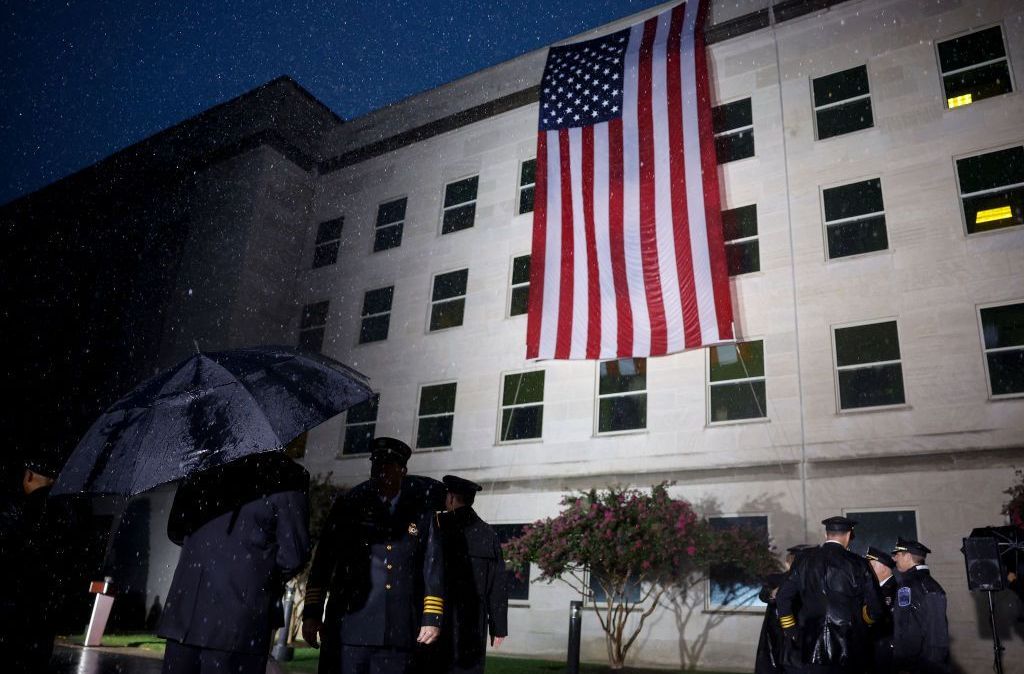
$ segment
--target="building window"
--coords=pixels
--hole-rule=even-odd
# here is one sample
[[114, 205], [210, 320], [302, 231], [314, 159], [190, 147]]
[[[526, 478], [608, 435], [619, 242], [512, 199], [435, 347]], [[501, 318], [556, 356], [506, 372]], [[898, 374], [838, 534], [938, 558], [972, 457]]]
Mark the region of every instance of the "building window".
[[956, 160], [956, 165], [960, 194], [967, 232], [969, 234], [1016, 226], [1024, 225], [1024, 146], [1018, 146]]
[[[763, 607], [767, 604], [760, 601], [758, 595], [761, 588], [761, 581], [743, 572], [738, 566], [731, 564], [717, 564], [709, 569], [709, 586], [707, 603], [709, 608]], [[729, 516], [709, 517], [708, 521], [712, 529], [722, 531], [737, 528], [751, 530], [762, 536], [768, 546], [768, 519], [766, 515], [746, 515], [744, 516]]]
[[990, 393], [994, 397], [1019, 395], [1024, 393], [1024, 303], [980, 308], [981, 326]]
[[319, 223], [315, 244], [313, 268], [317, 268], [336, 264], [344, 218], [343, 216]]
[[872, 127], [873, 123], [868, 77], [865, 65], [817, 78], [812, 81], [817, 138], [820, 140]]
[[449, 383], [425, 386], [421, 387], [419, 404], [416, 443], [416, 448], [439, 448], [451, 446], [455, 405], [456, 383]]
[[344, 438], [341, 455], [365, 454], [370, 452], [372, 441], [375, 435], [375, 428], [379, 405], [379, 394], [375, 394], [367, 400], [348, 409], [346, 413], [346, 422]]
[[713, 124], [717, 161], [721, 164], [754, 156], [754, 137], [753, 132], [751, 98], [713, 107]]
[[504, 375], [503, 382], [500, 443], [541, 438], [542, 434], [545, 371], [541, 370]]
[[846, 512], [845, 516], [857, 522], [856, 535], [850, 545], [850, 550], [862, 556], [866, 553], [869, 546], [874, 547], [887, 552], [893, 550], [898, 538], [917, 540], [916, 512], [911, 510], [902, 510], [898, 511], [874, 511], [858, 512], [852, 511]]
[[937, 44], [947, 108], [961, 107], [982, 99], [1007, 93], [1013, 90], [1005, 44], [1000, 26], [995, 26]]
[[880, 178], [868, 180], [823, 190], [823, 199], [828, 258], [832, 259], [883, 250], [888, 247], [886, 225]]
[[[509, 600], [524, 601], [529, 599], [530, 564], [526, 563], [521, 567], [506, 566], [506, 587]], [[514, 538], [521, 536], [527, 524], [492, 524], [499, 543], [503, 545]]]
[[401, 246], [406, 211], [407, 199], [403, 197], [379, 205], [375, 226], [374, 253]]
[[709, 347], [708, 391], [709, 423], [717, 423], [766, 417], [766, 399], [763, 342], [759, 340]]
[[[630, 604], [636, 604], [640, 602], [642, 597], [642, 590], [641, 583], [638, 579], [630, 578], [626, 582], [624, 590], [620, 595], [616, 597], [617, 602], [627, 602]], [[599, 606], [605, 604], [607, 600], [607, 594], [595, 575], [588, 570], [588, 575], [590, 594], [587, 598], [591, 603]]]
[[329, 308], [329, 301], [323, 301], [305, 305], [301, 317], [298, 344], [299, 348], [313, 352], [318, 352], [322, 350], [325, 332], [326, 321]]
[[435, 331], [462, 325], [464, 313], [468, 278], [468, 268], [434, 276], [429, 331]]
[[518, 214], [524, 214], [533, 211], [534, 207], [535, 179], [536, 159], [531, 159], [521, 163], [519, 185]]
[[388, 334], [394, 286], [386, 287], [365, 292], [363, 304], [359, 343], [366, 343], [385, 340]]
[[442, 226], [442, 234], [447, 234], [470, 228], [474, 225], [478, 185], [478, 175], [445, 185], [445, 191]]
[[722, 211], [722, 222], [729, 276], [735, 276], [759, 271], [759, 244], [757, 226], [757, 213], [756, 204]]
[[877, 407], [903, 404], [905, 400], [897, 326], [896, 320], [834, 329], [834, 341], [839, 401], [840, 410]]
[[646, 381], [646, 358], [623, 358], [599, 362], [598, 406], [598, 433], [605, 433], [643, 429], [646, 428], [647, 404]]
[[528, 313], [530, 274], [530, 254], [513, 258], [511, 274], [511, 283], [509, 316], [516, 316]]

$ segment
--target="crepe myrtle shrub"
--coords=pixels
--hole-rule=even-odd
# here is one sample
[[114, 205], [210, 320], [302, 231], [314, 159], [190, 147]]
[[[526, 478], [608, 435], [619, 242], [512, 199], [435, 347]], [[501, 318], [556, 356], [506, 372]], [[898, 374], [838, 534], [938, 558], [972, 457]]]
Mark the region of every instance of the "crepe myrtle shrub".
[[1024, 529], [1024, 470], [1018, 468], [1015, 472], [1015, 483], [1009, 488], [1003, 492], [1011, 498], [1004, 504], [1002, 512], [1009, 518], [1011, 524], [1019, 528]]
[[[563, 581], [582, 594], [587, 594], [586, 570], [606, 595], [603, 602], [590, 602], [606, 637], [607, 655], [611, 669], [621, 669], [630, 650], [665, 593], [694, 586], [707, 578], [710, 567], [724, 564], [750, 579], [772, 572], [778, 566], [765, 537], [746, 529], [715, 530], [684, 500], [670, 497], [665, 482], [646, 491], [614, 488], [587, 491], [565, 497], [561, 502], [564, 509], [557, 517], [540, 520], [526, 527], [522, 535], [506, 543], [503, 551], [509, 564], [524, 569], [529, 562], [540, 568], [539, 581]], [[627, 588], [640, 586], [640, 599], [632, 602]]]

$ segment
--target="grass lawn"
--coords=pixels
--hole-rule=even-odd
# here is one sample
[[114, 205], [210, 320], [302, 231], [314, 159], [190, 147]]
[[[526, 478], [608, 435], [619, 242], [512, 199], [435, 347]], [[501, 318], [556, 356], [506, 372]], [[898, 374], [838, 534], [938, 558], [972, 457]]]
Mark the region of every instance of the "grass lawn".
[[[104, 635], [101, 645], [105, 647], [126, 647], [137, 648], [162, 654], [165, 649], [165, 640], [150, 633], [128, 633], [122, 634]], [[84, 644], [85, 634], [68, 636], [63, 638], [68, 642], [78, 645]]]

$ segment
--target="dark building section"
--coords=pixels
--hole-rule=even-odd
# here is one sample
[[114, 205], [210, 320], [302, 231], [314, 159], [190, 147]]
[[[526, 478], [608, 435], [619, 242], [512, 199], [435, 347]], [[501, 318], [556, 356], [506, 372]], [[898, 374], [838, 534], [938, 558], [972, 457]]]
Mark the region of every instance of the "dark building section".
[[6, 347], [2, 370], [7, 392], [8, 443], [2, 455], [4, 474], [14, 476], [23, 454], [49, 450], [66, 456], [97, 414], [140, 380], [184, 357], [193, 349], [213, 350], [251, 344], [292, 341], [296, 272], [300, 262], [322, 138], [342, 121], [292, 80], [284, 76], [155, 135], [43, 189], [0, 207], [0, 270], [3, 275], [0, 329]]

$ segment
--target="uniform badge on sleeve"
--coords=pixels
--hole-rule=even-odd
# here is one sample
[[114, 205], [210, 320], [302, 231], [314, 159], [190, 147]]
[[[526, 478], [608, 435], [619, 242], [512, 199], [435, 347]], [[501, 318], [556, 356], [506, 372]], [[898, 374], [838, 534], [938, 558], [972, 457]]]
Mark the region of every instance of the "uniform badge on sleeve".
[[911, 606], [911, 589], [908, 587], [901, 587], [898, 591], [897, 598], [899, 607], [904, 608]]
[[418, 528], [416, 524], [417, 523], [410, 523], [408, 527], [408, 533], [413, 536], [418, 536]]

